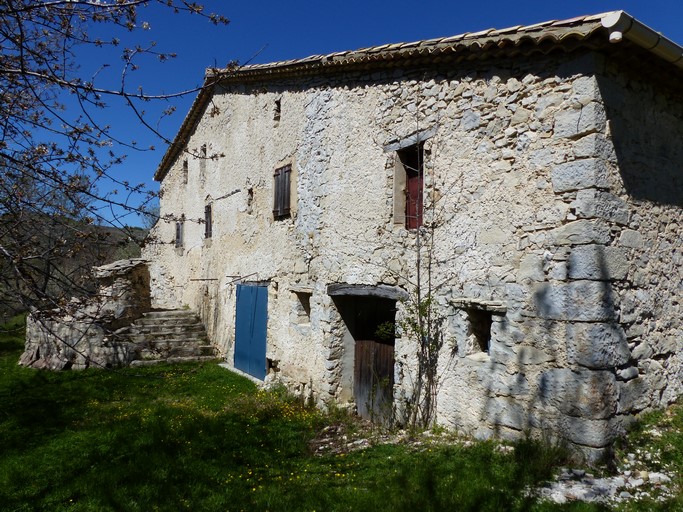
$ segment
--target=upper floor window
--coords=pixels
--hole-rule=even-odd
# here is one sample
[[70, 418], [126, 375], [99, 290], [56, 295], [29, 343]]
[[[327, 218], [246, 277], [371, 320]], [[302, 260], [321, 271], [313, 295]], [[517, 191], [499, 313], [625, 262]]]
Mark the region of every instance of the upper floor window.
[[395, 222], [404, 222], [407, 229], [417, 229], [423, 224], [423, 200], [424, 178], [423, 170], [424, 152], [424, 143], [419, 143], [398, 150], [395, 177], [395, 195], [394, 200], [395, 208]]
[[183, 237], [184, 239], [184, 215], [180, 220], [176, 222], [175, 227], [175, 248], [182, 248], [184, 242]]
[[281, 117], [281, 101], [280, 99], [276, 99], [274, 103], [274, 107], [273, 118], [274, 121], [280, 121]]
[[205, 238], [210, 239], [212, 236], [212, 208], [211, 204], [206, 204], [204, 213], [205, 231]]
[[183, 184], [187, 184], [188, 183], [189, 169], [188, 165], [188, 160], [184, 159], [182, 167], [183, 177]]
[[273, 212], [274, 218], [278, 219], [290, 216], [290, 194], [291, 172], [291, 165], [288, 165], [275, 170], [274, 175], [274, 193]]
[[200, 152], [199, 169], [200, 167], [199, 178], [203, 185], [206, 177], [207, 158], [207, 145], [203, 144], [200, 148]]

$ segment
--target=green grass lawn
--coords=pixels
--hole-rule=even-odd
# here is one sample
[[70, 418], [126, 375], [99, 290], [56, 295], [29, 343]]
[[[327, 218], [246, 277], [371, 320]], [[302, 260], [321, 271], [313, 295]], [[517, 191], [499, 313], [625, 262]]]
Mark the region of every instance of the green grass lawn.
[[328, 424], [346, 420], [338, 413], [325, 415], [280, 392], [260, 392], [251, 382], [213, 364], [164, 366], [114, 371], [95, 370], [55, 373], [25, 369], [16, 365], [23, 344], [21, 331], [6, 332], [0, 336], [0, 510], [141, 510], [245, 511], [426, 510], [488, 511], [605, 510], [601, 506], [578, 503], [562, 506], [538, 503], [525, 490], [547, 479], [564, 462], [561, 451], [530, 442], [519, 443], [512, 451], [502, 452], [495, 443], [396, 445], [383, 445], [346, 453], [313, 456], [308, 443]]

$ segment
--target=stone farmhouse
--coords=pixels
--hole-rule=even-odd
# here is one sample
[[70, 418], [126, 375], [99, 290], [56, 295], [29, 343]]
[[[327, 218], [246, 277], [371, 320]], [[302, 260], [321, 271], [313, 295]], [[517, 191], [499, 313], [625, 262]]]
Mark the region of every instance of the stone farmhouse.
[[[419, 392], [431, 394], [434, 421], [479, 437], [517, 438], [530, 431], [565, 438], [591, 458], [601, 455], [639, 412], [671, 403], [682, 391], [681, 335], [683, 328], [680, 299], [683, 282], [683, 49], [622, 11], [401, 44], [393, 44], [281, 62], [207, 71], [205, 84], [154, 175], [161, 188], [161, 217], [143, 254], [149, 262], [153, 308], [190, 308], [198, 312], [213, 343], [228, 365], [261, 381], [278, 380], [313, 403], [355, 408], [361, 416], [405, 422]], [[431, 333], [419, 340], [411, 332], [418, 285], [421, 299], [429, 298]], [[431, 342], [434, 383], [427, 391], [420, 381], [420, 349]]]

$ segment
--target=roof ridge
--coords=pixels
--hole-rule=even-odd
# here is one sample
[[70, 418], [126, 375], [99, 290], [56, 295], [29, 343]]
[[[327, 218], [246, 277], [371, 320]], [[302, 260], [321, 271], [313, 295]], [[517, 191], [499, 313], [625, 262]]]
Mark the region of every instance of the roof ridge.
[[[500, 35], [535, 31], [548, 27], [554, 26], [579, 25], [585, 22], [596, 22], [610, 14], [624, 11], [609, 11], [598, 14], [584, 15], [562, 20], [549, 20], [528, 25], [516, 25], [500, 29], [490, 28], [474, 32], [469, 32], [448, 36], [411, 41], [397, 42], [332, 52], [327, 54], [316, 54], [303, 57], [242, 66], [237, 71], [246, 72], [284, 67], [299, 63], [332, 60], [336, 57], [342, 57], [350, 55], [366, 55], [380, 53], [387, 50], [394, 52], [409, 48], [421, 47], [448, 43], [465, 40], [469, 40]], [[234, 68], [225, 69], [215, 68], [207, 68], [205, 76], [210, 77], [226, 73], [234, 73]]]

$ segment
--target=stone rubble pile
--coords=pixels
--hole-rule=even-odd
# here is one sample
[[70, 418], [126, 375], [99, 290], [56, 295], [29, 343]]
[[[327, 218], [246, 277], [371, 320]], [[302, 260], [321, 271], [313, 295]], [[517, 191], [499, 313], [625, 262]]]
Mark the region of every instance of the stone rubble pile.
[[652, 453], [638, 449], [635, 453], [628, 453], [618, 466], [616, 475], [603, 477], [598, 477], [582, 469], [575, 469], [563, 468], [555, 480], [547, 486], [537, 490], [540, 497], [559, 504], [575, 501], [614, 503], [652, 499], [659, 501], [665, 501], [673, 497], [672, 480], [673, 476], [663, 471], [656, 471], [650, 470], [649, 466], [659, 465], [657, 454]]

